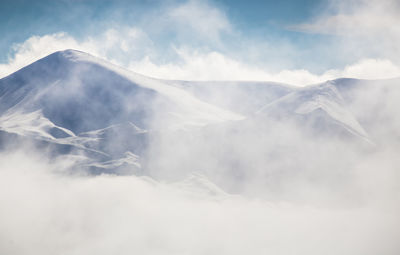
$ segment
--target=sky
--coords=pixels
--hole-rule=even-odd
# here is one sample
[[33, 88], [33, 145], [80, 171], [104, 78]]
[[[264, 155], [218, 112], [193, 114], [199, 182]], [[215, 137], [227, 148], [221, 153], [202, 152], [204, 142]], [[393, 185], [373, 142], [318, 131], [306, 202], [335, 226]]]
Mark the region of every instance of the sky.
[[204, 0], [139, 0], [135, 1], [79, 0], [40, 0], [36, 1], [18, 0], [2, 0], [0, 4], [0, 78], [5, 76], [34, 61], [55, 51], [70, 48], [82, 50], [143, 74], [157, 78], [195, 80], [268, 80], [300, 85], [306, 85], [340, 77], [348, 77], [372, 79], [400, 77], [400, 4], [395, 0], [284, 0], [280, 1]]

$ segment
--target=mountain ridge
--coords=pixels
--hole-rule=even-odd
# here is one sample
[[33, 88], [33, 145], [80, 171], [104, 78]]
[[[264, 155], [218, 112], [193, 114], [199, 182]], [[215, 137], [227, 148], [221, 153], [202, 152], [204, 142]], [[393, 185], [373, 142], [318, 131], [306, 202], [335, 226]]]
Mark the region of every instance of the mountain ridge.
[[[228, 147], [217, 151], [213, 157], [224, 151], [236, 151], [240, 145], [240, 139], [250, 135], [260, 149], [260, 155], [264, 152], [263, 142], [278, 143], [279, 148], [291, 147], [290, 137], [277, 142], [275, 136], [283, 136], [285, 129], [280, 135], [280, 127], [294, 128], [297, 136], [305, 132], [316, 137], [321, 136], [344, 141], [359, 140], [373, 145], [375, 141], [370, 136], [370, 125], [363, 126], [371, 120], [364, 121], [362, 109], [358, 104], [359, 87], [368, 82], [351, 79], [339, 79], [301, 88], [279, 83], [263, 82], [196, 82], [153, 79], [130, 71], [80, 51], [68, 50], [53, 53], [0, 80], [0, 129], [3, 137], [15, 135], [23, 140], [31, 140], [43, 147], [48, 145], [55, 154], [80, 156], [79, 166], [89, 168], [92, 173], [111, 172], [120, 173], [146, 173], [147, 161], [157, 156], [159, 146], [167, 146], [169, 151], [183, 141], [189, 141], [182, 153], [207, 154], [204, 150], [196, 151], [198, 144], [189, 144], [194, 140], [208, 143], [205, 149], [211, 151], [223, 145]], [[176, 164], [190, 168], [184, 158], [177, 157]], [[275, 152], [267, 151], [268, 155]], [[367, 87], [377, 87], [372, 84]], [[363, 122], [359, 121], [360, 115]], [[269, 148], [268, 143], [264, 147]]]

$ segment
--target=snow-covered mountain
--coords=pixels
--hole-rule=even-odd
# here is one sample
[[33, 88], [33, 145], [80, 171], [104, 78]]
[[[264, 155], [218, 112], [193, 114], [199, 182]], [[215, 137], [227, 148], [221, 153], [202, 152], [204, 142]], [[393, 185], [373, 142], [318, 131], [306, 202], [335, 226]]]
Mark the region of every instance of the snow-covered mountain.
[[368, 135], [361, 125], [353, 115], [347, 108], [343, 98], [335, 86], [330, 81], [319, 85], [307, 87], [303, 89], [292, 92], [271, 103], [267, 104], [258, 111], [257, 110], [257, 115], [268, 115], [269, 117], [280, 118], [286, 118], [295, 119], [304, 124], [308, 124], [313, 127], [313, 131], [326, 132], [346, 131], [359, 137], [368, 140]]
[[126, 151], [137, 153], [143, 146], [143, 138], [148, 130], [176, 130], [203, 126], [212, 123], [243, 118], [241, 115], [213, 106], [198, 99], [183, 90], [154, 79], [142, 76], [111, 64], [85, 53], [73, 50], [67, 50], [54, 53], [0, 80], [0, 129], [4, 132], [53, 145], [70, 147], [68, 153], [75, 149], [96, 154], [103, 160], [110, 160], [123, 155]]
[[[220, 161], [227, 155], [235, 155], [237, 164], [233, 168], [250, 168], [239, 159], [247, 154], [271, 155], [278, 153], [280, 147], [290, 146], [292, 137], [288, 135], [274, 147], [269, 147], [276, 142], [276, 137], [284, 137], [285, 130], [279, 127], [293, 126], [301, 136], [303, 131], [314, 136], [334, 137], [341, 140], [360, 140], [372, 146], [379, 140], [379, 129], [370, 114], [364, 111], [366, 104], [372, 107], [370, 111], [379, 112], [379, 107], [385, 107], [381, 101], [373, 103], [373, 93], [378, 92], [382, 95], [399, 93], [394, 85], [399, 80], [383, 81], [366, 81], [350, 79], [340, 79], [302, 88], [272, 82], [200, 82], [161, 80], [143, 76], [79, 51], [67, 50], [54, 53], [0, 80], [0, 149], [25, 142], [29, 142], [53, 155], [79, 155], [78, 165], [96, 173], [106, 172], [146, 174], [149, 168], [162, 168], [171, 163], [162, 160], [155, 165], [148, 162], [164, 155], [174, 163], [170, 166], [186, 168], [189, 173], [194, 167], [212, 169], [219, 164], [206, 164], [212, 156]], [[200, 154], [205, 156], [204, 162], [196, 162]], [[388, 116], [375, 114], [382, 120]], [[248, 161], [255, 160], [254, 156], [249, 156]], [[243, 144], [242, 139], [253, 142]]]
[[26, 113], [40, 110], [43, 116], [58, 126], [64, 127], [75, 134], [105, 127], [121, 122], [130, 121], [143, 128], [148, 128], [151, 123], [154, 114], [158, 114], [158, 120], [165, 128], [183, 125], [203, 125], [208, 123], [240, 118], [240, 116], [205, 103], [183, 91], [154, 79], [148, 78], [118, 67], [82, 52], [68, 50], [52, 54], [22, 69], [0, 81], [0, 94], [1, 98], [0, 111], [3, 115], [15, 112]]

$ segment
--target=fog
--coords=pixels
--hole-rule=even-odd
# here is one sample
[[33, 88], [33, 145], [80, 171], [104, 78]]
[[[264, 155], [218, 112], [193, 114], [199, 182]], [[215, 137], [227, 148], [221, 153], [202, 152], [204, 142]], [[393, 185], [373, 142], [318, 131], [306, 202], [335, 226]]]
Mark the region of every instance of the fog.
[[[198, 191], [187, 191], [176, 183], [166, 183], [133, 176], [122, 176], [102, 175], [94, 177], [84, 176], [66, 176], [53, 173], [60, 170], [60, 164], [50, 163], [30, 153], [14, 153], [10, 155], [2, 155], [0, 168], [1, 224], [1, 252], [5, 254], [86, 254], [90, 253], [103, 254], [115, 253], [120, 254], [241, 254], [246, 253], [261, 254], [398, 254], [399, 224], [397, 206], [388, 194], [377, 194], [376, 189], [380, 190], [385, 183], [378, 182], [368, 188], [371, 196], [379, 200], [373, 203], [334, 208], [324, 207], [316, 207], [311, 204], [299, 204], [282, 201], [270, 202], [260, 199], [250, 199], [243, 196], [221, 195], [206, 195]], [[381, 171], [381, 179], [390, 178], [385, 171]]]
[[[179, 104], [159, 104], [160, 94], [155, 102], [148, 101], [152, 112], [147, 129], [146, 146], [139, 151], [141, 171], [93, 173], [81, 166], [80, 159], [88, 155], [81, 152], [54, 153], [54, 147], [40, 146], [23, 138], [14, 140], [11, 147], [4, 147], [0, 156], [0, 254], [108, 254], [112, 253], [123, 254], [332, 254], [398, 254], [399, 220], [399, 139], [398, 129], [400, 122], [397, 114], [399, 93], [398, 80], [372, 81], [338, 80], [333, 83], [342, 96], [338, 104], [351, 110], [368, 134], [367, 138], [322, 115], [303, 117], [288, 114], [297, 101], [270, 106], [277, 99], [270, 95], [262, 108], [254, 102], [245, 102], [235, 110], [246, 118], [214, 123], [209, 125], [180, 128], [166, 126], [169, 111], [179, 112]], [[205, 101], [216, 101], [227, 110], [234, 105], [239, 96], [253, 98], [240, 89], [245, 84], [231, 83], [233, 90], [226, 89], [224, 98], [215, 89], [196, 96]], [[117, 139], [104, 140], [107, 153], [124, 151], [123, 138], [136, 140], [123, 131]], [[320, 93], [317, 86], [304, 89], [294, 89], [291, 93], [314, 95], [322, 102], [331, 95], [331, 85]], [[104, 76], [95, 77], [93, 71], [84, 82], [105, 80]], [[123, 109], [130, 109], [129, 100], [121, 100]], [[61, 110], [58, 124], [62, 125], [64, 117]], [[80, 83], [79, 75], [73, 75], [75, 83]], [[82, 109], [69, 108], [71, 114]], [[120, 121], [117, 110], [115, 120]], [[96, 124], [102, 123], [98, 116]]]

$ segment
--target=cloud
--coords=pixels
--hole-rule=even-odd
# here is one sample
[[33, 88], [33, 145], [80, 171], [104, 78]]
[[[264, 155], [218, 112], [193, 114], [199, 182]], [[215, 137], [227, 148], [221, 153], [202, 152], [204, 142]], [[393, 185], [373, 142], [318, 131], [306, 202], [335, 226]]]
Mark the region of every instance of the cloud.
[[284, 70], [272, 72], [264, 66], [248, 64], [217, 51], [207, 51], [189, 48], [174, 48], [177, 58], [163, 63], [153, 59], [155, 50], [153, 42], [141, 29], [125, 27], [117, 29], [109, 29], [97, 36], [92, 36], [79, 40], [65, 33], [60, 33], [41, 36], [34, 36], [22, 43], [13, 46], [14, 55], [8, 59], [8, 63], [0, 64], [0, 77], [5, 76], [53, 52], [70, 48], [84, 51], [130, 69], [136, 72], [152, 77], [166, 79], [199, 80], [236, 80], [259, 81], [272, 81], [286, 83], [299, 86], [303, 86], [337, 78], [346, 77], [366, 79], [382, 79], [400, 76], [400, 67], [387, 59], [364, 59], [340, 69], [330, 69], [318, 75], [304, 69]]
[[8, 58], [8, 63], [4, 63], [0, 64], [0, 78], [10, 74], [27, 65], [47, 55], [59, 50], [70, 48], [77, 48], [82, 49], [91, 53], [97, 53], [89, 47], [87, 48], [80, 44], [73, 38], [69, 36], [65, 33], [57, 33], [49, 35], [41, 36], [33, 36], [28, 39], [24, 42], [20, 44], [13, 45], [12, 50], [14, 54]]
[[375, 56], [379, 58], [386, 58], [399, 63], [400, 51], [400, 2], [396, 0], [331, 0], [326, 3], [324, 8], [308, 21], [303, 23], [287, 27], [292, 30], [308, 33], [330, 35], [334, 35], [334, 47], [340, 49], [344, 57], [348, 55], [360, 58], [365, 58], [369, 56]]
[[336, 77], [345, 77], [367, 79], [384, 79], [398, 77], [400, 76], [400, 67], [396, 65], [389, 60], [385, 59], [364, 59], [352, 65], [346, 66], [343, 71], [336, 74]]
[[233, 29], [231, 24], [225, 13], [221, 10], [210, 4], [206, 1], [191, 0], [171, 9], [167, 13], [167, 19], [173, 24], [171, 24], [178, 33], [179, 36], [185, 35], [186, 39], [191, 37], [194, 38], [209, 41], [209, 43], [216, 42], [221, 44], [221, 33], [230, 33]]
[[32, 36], [22, 43], [13, 45], [7, 63], [0, 64], [0, 78], [8, 75], [27, 65], [56, 51], [68, 49], [74, 49], [83, 51], [93, 55], [107, 59], [112, 62], [122, 65], [129, 62], [132, 57], [142, 57], [150, 54], [150, 50], [153, 42], [139, 28], [122, 26], [117, 29], [111, 28], [106, 30], [100, 34], [86, 37], [80, 40], [75, 38], [68, 34], [63, 32], [41, 36]]
[[392, 0], [355, 0], [345, 1], [342, 0], [338, 1], [329, 1], [329, 6], [309, 22], [295, 25], [290, 28], [304, 32], [314, 33], [357, 36], [358, 35], [367, 35], [371, 36], [396, 33], [397, 35], [400, 31], [399, 24], [400, 5], [398, 1]]
[[373, 208], [366, 207], [346, 208], [327, 208], [281, 202], [274, 203], [237, 196], [230, 196], [220, 199], [210, 196], [199, 196], [173, 183], [161, 183], [134, 176], [121, 176], [103, 175], [95, 177], [71, 176], [55, 174], [54, 170], [61, 170], [58, 162], [49, 163], [31, 153], [0, 154], [0, 226], [0, 253], [5, 254], [108, 254], [112, 253], [125, 254], [238, 254], [250, 253], [295, 254], [356, 254], [371, 255], [381, 252], [387, 254], [397, 254], [398, 249], [395, 237], [400, 233], [396, 223], [398, 216], [391, 207]]
[[334, 69], [328, 70], [321, 74], [314, 74], [307, 70], [302, 69], [296, 70], [283, 70], [273, 73], [260, 66], [246, 64], [215, 51], [209, 52], [200, 52], [195, 50], [179, 49], [175, 49], [181, 61], [163, 64], [153, 63], [149, 57], [130, 63], [129, 68], [135, 71], [149, 76], [166, 79], [197, 80], [235, 80], [258, 81], [272, 81], [286, 83], [299, 86], [303, 86], [343, 77], [366, 79], [379, 79], [392, 78], [400, 76], [400, 67], [394, 64], [390, 60], [380, 59], [364, 59], [350, 65], [346, 66], [342, 70]]

